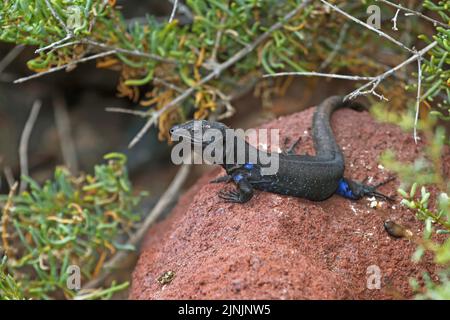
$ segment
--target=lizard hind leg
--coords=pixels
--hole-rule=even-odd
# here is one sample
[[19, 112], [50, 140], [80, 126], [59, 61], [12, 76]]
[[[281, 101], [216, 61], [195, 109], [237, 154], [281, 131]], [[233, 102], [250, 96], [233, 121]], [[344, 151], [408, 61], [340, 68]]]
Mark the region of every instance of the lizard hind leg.
[[364, 105], [358, 102], [355, 102], [353, 101], [349, 103], [349, 108], [350, 108], [356, 111], [360, 112], [364, 111], [368, 111], [369, 109]]
[[374, 197], [382, 200], [393, 201], [395, 200], [393, 198], [378, 191], [377, 192], [377, 188], [395, 179], [395, 177], [389, 177], [389, 178], [377, 184], [373, 185], [367, 185], [367, 184], [343, 178], [339, 181], [339, 185], [336, 193], [346, 198], [354, 200], [358, 200], [364, 197]]

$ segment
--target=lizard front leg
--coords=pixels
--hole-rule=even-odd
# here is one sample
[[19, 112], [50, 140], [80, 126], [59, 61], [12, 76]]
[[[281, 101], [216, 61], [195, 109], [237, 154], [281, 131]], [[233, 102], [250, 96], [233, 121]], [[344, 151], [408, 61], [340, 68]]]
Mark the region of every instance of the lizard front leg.
[[238, 203], [244, 203], [248, 201], [252, 198], [253, 194], [253, 188], [249, 181], [241, 174], [239, 172], [238, 174], [231, 176], [235, 182], [237, 186], [237, 191], [225, 191], [223, 190], [219, 192], [219, 197], [227, 202]]
[[337, 193], [342, 196], [354, 200], [358, 200], [364, 197], [375, 197], [379, 199], [393, 201], [395, 200], [393, 198], [379, 192], [375, 189], [395, 179], [395, 177], [391, 177], [375, 185], [367, 185], [363, 183], [358, 182], [343, 178], [339, 182], [339, 186], [336, 192]]
[[295, 149], [300, 142], [301, 142], [302, 138], [303, 137], [299, 137], [284, 151], [283, 152], [284, 154], [289, 155], [294, 155], [295, 153]]
[[224, 182], [227, 183], [233, 180], [231, 175], [226, 174], [228, 175], [221, 176], [217, 178], [210, 181], [210, 183], [220, 183]]

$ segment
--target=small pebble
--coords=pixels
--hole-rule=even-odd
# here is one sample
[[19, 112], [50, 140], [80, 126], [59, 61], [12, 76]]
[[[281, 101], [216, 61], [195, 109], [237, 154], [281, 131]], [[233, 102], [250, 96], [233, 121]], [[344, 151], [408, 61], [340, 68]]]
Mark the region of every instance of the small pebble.
[[393, 237], [398, 238], [412, 238], [413, 234], [410, 230], [390, 220], [388, 220], [384, 222], [384, 227], [387, 233]]

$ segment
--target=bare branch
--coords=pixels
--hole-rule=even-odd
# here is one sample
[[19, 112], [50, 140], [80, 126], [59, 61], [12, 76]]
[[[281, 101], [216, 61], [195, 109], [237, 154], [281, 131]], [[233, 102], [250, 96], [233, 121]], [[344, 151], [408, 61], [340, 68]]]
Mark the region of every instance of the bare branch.
[[36, 50], [35, 51], [36, 54], [50, 49], [59, 48], [69, 45], [74, 43], [75, 42], [71, 42], [67, 44], [65, 44], [65, 42], [70, 40], [74, 37], [71, 35], [67, 35], [67, 36], [44, 47], [40, 48]]
[[[179, 2], [178, 5], [178, 12], [179, 12], [185, 16], [188, 20], [192, 21], [194, 18], [194, 16], [190, 9], [182, 2]], [[168, 0], [173, 3], [176, 0]]]
[[[21, 176], [29, 176], [28, 159], [28, 144], [30, 136], [38, 115], [42, 104], [41, 100], [36, 100], [33, 105], [28, 119], [23, 130], [20, 141], [19, 150], [20, 168]], [[26, 191], [27, 183], [25, 180], [21, 179], [20, 188], [20, 192]]]
[[[146, 217], [139, 229], [132, 235], [127, 243], [127, 245], [137, 246], [143, 238], [149, 228], [160, 216], [168, 206], [171, 203], [178, 197], [180, 190], [187, 178], [190, 171], [190, 165], [183, 165], [178, 171], [171, 183], [157, 203]], [[109, 274], [109, 270], [118, 268], [128, 255], [128, 252], [120, 251], [111, 258], [104, 266], [104, 271], [99, 276], [92, 280], [83, 287], [83, 289], [88, 289], [95, 288], [102, 284]]]
[[397, 10], [394, 17], [393, 17], [391, 21], [393, 22], [393, 25], [392, 30], [397, 31], [398, 31], [397, 24], [398, 15], [400, 11], [400, 9], [397, 9]]
[[50, 52], [54, 51], [54, 50], [69, 46], [76, 45], [84, 43], [82, 41], [84, 40], [75, 40], [68, 42], [59, 44], [52, 47]]
[[45, 0], [45, 2], [51, 13], [58, 22], [64, 29], [66, 31], [67, 35], [71, 35], [72, 33], [65, 23], [56, 11], [51, 4], [50, 0]]
[[149, 113], [147, 112], [135, 110], [133, 110], [122, 108], [109, 107], [109, 108], [104, 109], [108, 112], [118, 113], [129, 114], [146, 118], [149, 116]]
[[348, 22], [343, 25], [343, 26], [341, 30], [340, 29], [339, 37], [333, 50], [326, 60], [322, 62], [322, 63], [319, 67], [319, 71], [324, 70], [334, 59], [338, 53], [342, 46], [345, 39], [345, 37], [349, 28], [349, 24]]
[[178, 61], [169, 58], [165, 58], [158, 55], [137, 50], [130, 50], [112, 46], [107, 44], [98, 42], [91, 39], [82, 39], [74, 41], [64, 43], [65, 38], [57, 43], [52, 44], [45, 48], [37, 49], [36, 53], [43, 51], [47, 49], [51, 49], [54, 50], [73, 45], [84, 44], [88, 44], [100, 48], [107, 50], [113, 50], [117, 53], [121, 53], [133, 56], [146, 58], [151, 59], [162, 62], [174, 64], [178, 64]]
[[[153, 125], [157, 125], [158, 121], [158, 119], [161, 113], [159, 112], [154, 112], [150, 118], [149, 118], [145, 124], [132, 140], [129, 144], [129, 148], [135, 147], [133, 146], [140, 141], [145, 134]], [[177, 103], [182, 101], [194, 92], [194, 88], [190, 88], [171, 102], [161, 109], [160, 110], [166, 109], [167, 110], [173, 106], [175, 106]]]
[[209, 60], [205, 63], [205, 67], [209, 69], [210, 70], [212, 70], [217, 67], [217, 55], [220, 45], [221, 40], [223, 35], [224, 29], [222, 25], [223, 25], [226, 19], [226, 15], [223, 15], [220, 21], [219, 30], [217, 31], [214, 46]]
[[17, 45], [10, 51], [8, 53], [0, 62], [0, 74], [4, 71], [13, 60], [24, 50], [25, 46], [23, 45]]
[[[397, 71], [407, 65], [415, 61], [423, 56], [427, 52], [437, 45], [436, 41], [417, 52], [409, 58], [398, 65], [381, 74], [358, 89], [352, 92], [345, 97], [345, 99], [353, 99], [361, 95], [369, 93], [374, 93], [375, 88], [385, 79], [393, 75]], [[372, 88], [369, 91], [364, 91], [368, 88]]]
[[365, 27], [370, 30], [387, 39], [406, 50], [412, 53], [414, 53], [414, 51], [399, 41], [395, 39], [387, 34], [381, 31], [366, 23], [365, 23], [342, 10], [338, 7], [329, 3], [328, 2], [324, 0], [320, 0], [322, 3], [336, 11], [345, 16], [351, 20]]
[[421, 98], [421, 83], [422, 73], [421, 64], [422, 56], [419, 56], [417, 60], [418, 68], [417, 90], [416, 105], [416, 109], [414, 125], [414, 138], [416, 145], [418, 140], [417, 133], [417, 127], [419, 115]]
[[173, 59], [161, 57], [161, 56], [155, 54], [143, 52], [138, 50], [129, 50], [121, 48], [117, 48], [103, 43], [100, 43], [90, 39], [84, 39], [79, 41], [81, 42], [79, 43], [85, 43], [105, 49], [115, 51], [115, 53], [122, 53], [140, 57], [149, 58], [157, 61], [175, 64], [179, 63], [177, 62], [179, 61]]
[[[110, 0], [103, 0], [103, 2], [102, 3], [99, 11], [101, 12], [105, 9], [108, 4], [109, 4]], [[95, 24], [96, 23], [97, 15], [94, 15], [94, 16], [90, 23], [89, 30], [90, 31], [91, 31]]]
[[194, 93], [197, 88], [215, 78], [219, 77], [222, 72], [230, 67], [253, 51], [256, 47], [266, 40], [273, 32], [279, 29], [289, 20], [293, 17], [312, 1], [310, 0], [305, 0], [293, 10], [287, 14], [278, 22], [273, 25], [265, 32], [255, 39], [251, 44], [247, 44], [244, 48], [239, 51], [226, 61], [218, 65], [213, 71], [203, 78], [195, 85], [186, 90], [173, 100], [154, 113], [144, 126], [131, 141], [129, 145], [129, 148], [133, 147], [137, 142], [139, 142], [151, 126], [156, 123], [160, 115], [170, 110], [179, 103], [180, 103]]
[[397, 8], [398, 10], [402, 10], [412, 14], [420, 17], [433, 23], [435, 26], [438, 25], [445, 28], [450, 28], [450, 26], [446, 24], [429, 17], [417, 11], [404, 7], [400, 4], [395, 4], [389, 1], [385, 0], [376, 0], [382, 2], [390, 6]]
[[217, 120], [221, 120], [232, 116], [234, 115], [236, 111], [232, 104], [231, 105], [231, 100], [234, 98], [231, 96], [227, 95], [218, 89], [215, 90], [216, 93], [220, 98], [224, 107], [225, 107], [225, 112], [217, 117]]
[[71, 132], [71, 126], [69, 114], [66, 103], [63, 96], [59, 93], [55, 93], [53, 97], [53, 103], [55, 119], [57, 129], [64, 162], [68, 168], [72, 175], [77, 175], [79, 167], [75, 143], [74, 143]]
[[[367, 95], [371, 94], [375, 96], [381, 100], [385, 100], [388, 101], [388, 99], [381, 94], [377, 93], [376, 89], [381, 82], [381, 78], [375, 78], [374, 80], [363, 86], [360, 89], [356, 90], [354, 95], [349, 96], [349, 99], [353, 99], [361, 95]], [[362, 90], [368, 87], [370, 87], [370, 89], [364, 90]]]
[[9, 255], [11, 248], [8, 240], [9, 236], [7, 228], [9, 218], [9, 214], [14, 205], [13, 202], [13, 198], [14, 198], [17, 187], [17, 182], [13, 184], [13, 185], [10, 189], [6, 203], [3, 207], [1, 221], [1, 226], [0, 230], [1, 230], [2, 245], [4, 253], [7, 257]]
[[11, 190], [13, 186], [16, 182], [14, 178], [14, 176], [11, 167], [7, 166], [5, 166], [3, 171], [7, 182], [10, 190]]
[[376, 77], [356, 76], [355, 76], [336, 74], [331, 74], [315, 72], [279, 72], [281, 73], [267, 74], [263, 75], [263, 78], [273, 77], [286, 76], [313, 76], [324, 77], [340, 79], [350, 80], [357, 81], [372, 80]]
[[115, 54], [117, 50], [109, 50], [111, 51], [104, 52], [83, 58], [72, 61], [64, 65], [52, 68], [46, 71], [38, 73], [36, 73], [26, 77], [20, 78], [14, 81], [15, 84], [20, 83], [36, 78], [41, 77], [45, 75], [59, 71], [78, 64], [79, 63], [81, 63], [93, 60], [110, 55]]
[[175, 16], [177, 10], [178, 4], [178, 0], [173, 0], [170, 2], [173, 2], [173, 8], [169, 19], [169, 23], [171, 23], [173, 20]]
[[173, 84], [168, 82], [165, 80], [158, 77], [153, 77], [153, 82], [157, 84], [161, 84], [167, 87], [168, 88], [178, 92], [181, 93], [183, 92], [183, 89]]

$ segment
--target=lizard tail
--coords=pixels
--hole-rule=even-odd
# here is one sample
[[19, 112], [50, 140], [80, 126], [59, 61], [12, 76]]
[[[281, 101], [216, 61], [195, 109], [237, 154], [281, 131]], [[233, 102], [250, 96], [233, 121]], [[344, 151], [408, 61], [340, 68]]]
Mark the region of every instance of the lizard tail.
[[312, 132], [314, 144], [316, 152], [316, 156], [326, 159], [335, 159], [344, 163], [344, 157], [338, 145], [335, 140], [333, 132], [330, 123], [331, 116], [334, 111], [340, 108], [349, 107], [356, 110], [363, 110], [366, 108], [361, 104], [349, 101], [344, 101], [343, 96], [332, 96], [323, 101], [317, 108], [313, 117]]

